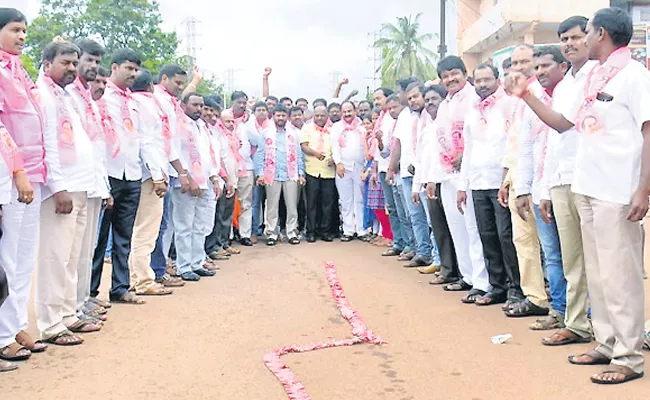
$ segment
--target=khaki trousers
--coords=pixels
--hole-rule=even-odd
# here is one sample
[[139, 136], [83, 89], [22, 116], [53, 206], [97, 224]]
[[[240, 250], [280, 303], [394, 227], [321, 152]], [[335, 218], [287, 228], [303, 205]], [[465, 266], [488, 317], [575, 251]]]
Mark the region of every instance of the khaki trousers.
[[527, 299], [536, 305], [542, 307], [548, 307], [548, 297], [545, 290], [543, 269], [541, 265], [540, 246], [532, 200], [530, 200], [530, 212], [526, 221], [520, 218], [516, 209], [516, 195], [514, 190], [510, 190], [509, 205], [512, 216], [513, 240], [517, 253], [521, 279], [521, 288]]
[[150, 266], [151, 255], [154, 250], [159, 231], [163, 213], [164, 199], [159, 197], [154, 191], [154, 185], [152, 180], [148, 179], [142, 183], [139, 203], [135, 220], [131, 242], [131, 251], [128, 261], [130, 274], [131, 290], [135, 290], [136, 294], [144, 292], [155, 285], [155, 274]]
[[64, 331], [69, 326], [78, 321], [76, 314], [77, 302], [77, 286], [78, 280], [77, 269], [82, 251], [83, 236], [86, 230], [87, 216], [87, 192], [74, 192], [69, 194], [72, 199], [73, 207], [71, 214], [55, 214], [56, 203], [54, 197], [50, 197], [41, 203], [40, 228], [40, 234], [35, 293], [35, 306], [37, 325], [42, 339], [50, 338]]
[[575, 196], [569, 184], [551, 188], [551, 196], [561, 248], [564, 275], [567, 282], [566, 291], [566, 312], [564, 322], [567, 329], [584, 338], [590, 338], [592, 333], [591, 324], [587, 316], [588, 310], [588, 292], [585, 268], [580, 216], [575, 201]]
[[252, 203], [253, 191], [256, 185], [254, 175], [252, 171], [248, 171], [247, 175], [239, 178], [237, 189], [240, 203], [241, 213], [238, 219], [239, 229], [239, 233], [242, 239], [246, 238], [250, 239], [252, 230]]
[[297, 207], [299, 192], [299, 183], [295, 181], [275, 181], [271, 184], [265, 186], [266, 192], [266, 214], [265, 219], [266, 223], [265, 234], [267, 238], [271, 238], [277, 240], [278, 236], [277, 226], [279, 213], [279, 203], [280, 195], [283, 194], [287, 212], [286, 227], [286, 234], [289, 239], [298, 237], [298, 218]]
[[596, 350], [607, 357], [611, 358], [613, 364], [629, 367], [639, 374], [644, 371], [644, 357], [641, 352], [644, 341], [644, 294], [642, 252], [642, 235], [639, 223], [626, 221], [630, 206], [608, 202], [581, 195], [576, 195], [576, 204], [580, 214], [584, 249], [585, 268], [587, 276], [594, 334], [599, 344]]
[[103, 200], [100, 198], [89, 198], [87, 201], [87, 219], [86, 228], [83, 236], [82, 247], [77, 270], [78, 277], [77, 290], [77, 315], [81, 316], [84, 304], [89, 300], [92, 272], [92, 264], [95, 246], [97, 238], [99, 219]]

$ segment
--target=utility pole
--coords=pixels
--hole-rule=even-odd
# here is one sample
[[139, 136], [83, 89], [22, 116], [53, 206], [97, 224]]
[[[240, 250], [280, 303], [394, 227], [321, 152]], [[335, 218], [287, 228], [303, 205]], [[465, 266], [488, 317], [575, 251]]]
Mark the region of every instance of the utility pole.
[[372, 52], [372, 58], [368, 61], [372, 61], [373, 65], [373, 76], [364, 78], [373, 81], [373, 87], [378, 87], [378, 82], [382, 83], [381, 82], [380, 70], [383, 61], [383, 57], [382, 50], [373, 46], [377, 41], [383, 37], [382, 30], [378, 30], [373, 32], [367, 34], [367, 36], [372, 39], [368, 47]]
[[186, 55], [189, 57], [191, 65], [196, 65], [197, 61], [197, 44], [196, 40], [197, 36], [197, 30], [196, 28], [199, 21], [196, 18], [190, 17], [181, 22], [185, 27], [184, 39], [185, 49]]
[[440, 0], [440, 44], [438, 48], [439, 55], [441, 59], [445, 57], [447, 51], [446, 38], [446, 0]]

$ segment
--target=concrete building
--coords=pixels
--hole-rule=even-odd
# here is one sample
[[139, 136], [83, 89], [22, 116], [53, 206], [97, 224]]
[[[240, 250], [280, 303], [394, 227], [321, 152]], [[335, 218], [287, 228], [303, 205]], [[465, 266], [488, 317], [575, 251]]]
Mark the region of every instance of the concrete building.
[[559, 43], [556, 32], [560, 22], [569, 17], [575, 15], [591, 16], [599, 9], [611, 6], [609, 0], [457, 0], [456, 7], [457, 12], [458, 42], [459, 53], [470, 71], [480, 63], [490, 61], [500, 64], [501, 60], [507, 58], [512, 50], [512, 46], [522, 43], [535, 44], [552, 44]]

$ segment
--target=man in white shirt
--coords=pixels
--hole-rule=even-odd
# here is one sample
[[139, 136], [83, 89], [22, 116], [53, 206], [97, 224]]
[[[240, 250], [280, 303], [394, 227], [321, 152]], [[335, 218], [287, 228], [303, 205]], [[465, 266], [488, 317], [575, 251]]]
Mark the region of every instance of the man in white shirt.
[[[252, 142], [258, 145], [252, 148], [253, 157], [256, 152], [260, 149], [262, 143], [263, 131], [272, 121], [270, 120], [271, 114], [277, 104], [277, 98], [273, 104], [272, 96], [268, 96], [267, 102], [259, 102], [254, 105], [253, 110], [254, 118], [250, 118], [248, 124], [248, 135]], [[251, 211], [251, 228], [250, 232], [242, 228], [240, 222], [240, 234], [245, 245], [250, 245], [245, 239], [247, 237], [250, 239], [250, 244], [257, 244], [257, 236], [262, 235], [261, 226], [263, 202], [265, 194], [264, 187], [255, 184], [253, 188]], [[270, 102], [273, 108], [269, 107]], [[243, 236], [243, 235], [249, 234], [249, 236]]]
[[[108, 81], [105, 93], [99, 103], [108, 144], [107, 169], [114, 205], [111, 215], [113, 241], [112, 246], [112, 286], [108, 298], [113, 302], [135, 304], [144, 304], [130, 289], [128, 259], [131, 249], [131, 240], [141, 189], [142, 167], [143, 163], [147, 165], [154, 180], [159, 181], [164, 180], [164, 172], [158, 161], [155, 139], [150, 135], [143, 135], [142, 130], [148, 128], [136, 125], [135, 113], [137, 105], [133, 98], [130, 90], [141, 64], [140, 57], [132, 49], [120, 49], [113, 54], [111, 64], [111, 76]], [[91, 285], [91, 297], [97, 297], [103, 269], [103, 255], [95, 252]]]
[[[512, 237], [512, 224], [510, 210], [498, 203], [498, 192], [502, 179], [502, 168], [501, 163], [506, 151], [507, 131], [514, 99], [506, 94], [500, 86], [498, 69], [489, 64], [481, 64], [474, 70], [475, 90], [479, 97], [473, 104], [467, 115], [463, 132], [465, 145], [460, 176], [461, 184], [458, 191], [458, 211], [463, 213], [466, 218], [470, 217], [470, 200], [474, 211], [487, 268], [491, 288], [488, 292], [475, 288], [464, 298], [462, 302], [486, 305], [504, 302], [508, 298], [515, 300], [524, 298], [519, 283], [520, 279], [517, 256]], [[460, 258], [469, 258], [469, 254], [459, 254]], [[460, 251], [457, 240], [456, 250]]]
[[215, 201], [220, 197], [223, 182], [218, 176], [219, 166], [210, 135], [204, 121], [200, 119], [204, 102], [202, 97], [196, 93], [189, 93], [183, 98], [182, 105], [186, 117], [180, 121], [184, 133], [179, 154], [182, 165], [188, 165], [187, 174], [193, 184], [189, 192], [184, 192], [178, 182], [173, 190], [173, 213], [175, 242], [177, 254], [177, 266], [179, 274], [184, 281], [199, 281], [201, 277], [210, 277], [215, 275], [215, 271], [206, 269], [203, 265], [206, 255], [204, 248], [207, 235], [212, 231], [215, 209]]
[[72, 97], [64, 88], [74, 80], [80, 51], [76, 45], [70, 42], [53, 42], [46, 46], [43, 53], [44, 74], [40, 76], [37, 85], [41, 94], [41, 103], [45, 117], [44, 127], [47, 173], [47, 184], [43, 191], [43, 201], [41, 207], [40, 236], [35, 293], [35, 305], [37, 325], [43, 341], [58, 345], [74, 345], [83, 343], [83, 338], [74, 334], [98, 331], [102, 326], [100, 321], [89, 318], [79, 319], [77, 315], [77, 267], [82, 250], [81, 245], [86, 228], [88, 192], [96, 188], [96, 175], [87, 171], [94, 171], [93, 145], [84, 127]]
[[[431, 265], [433, 261], [432, 254], [432, 244], [430, 236], [429, 225], [422, 202], [415, 203], [412, 196], [413, 188], [413, 176], [415, 172], [416, 156], [416, 150], [418, 146], [418, 132], [432, 120], [425, 110], [424, 94], [425, 88], [420, 82], [413, 82], [403, 90], [410, 112], [406, 113], [402, 112], [398, 118], [394, 134], [399, 144], [399, 152], [395, 152], [392, 156], [389, 169], [393, 171], [398, 169], [402, 183], [402, 192], [413, 230], [416, 246], [415, 255], [405, 267], [425, 267]], [[414, 190], [419, 193], [419, 188]]]
[[[489, 292], [490, 286], [483, 253], [483, 249], [477, 227], [473, 201], [468, 201], [465, 210], [457, 208], [458, 191], [467, 188], [462, 184], [459, 172], [463, 156], [465, 119], [469, 110], [475, 105], [479, 98], [475, 90], [467, 80], [467, 70], [462, 60], [456, 56], [449, 56], [438, 63], [437, 71], [448, 93], [447, 97], [440, 105], [436, 122], [436, 151], [430, 164], [428, 182], [441, 184], [440, 192], [447, 222], [454, 244], [461, 276], [457, 282], [451, 282], [442, 287], [447, 291], [469, 291], [474, 289], [474, 293]], [[444, 284], [449, 278], [440, 277], [431, 284]], [[468, 296], [463, 300], [471, 302], [473, 296]]]
[[[546, 224], [551, 222], [550, 215], [554, 215], [560, 240], [564, 274], [566, 281], [566, 311], [563, 322], [565, 327], [558, 330], [550, 336], [541, 340], [543, 344], [551, 346], [563, 345], [592, 339], [592, 327], [587, 315], [588, 309], [588, 292], [579, 214], [576, 204], [574, 194], [571, 190], [578, 140], [578, 133], [575, 128], [561, 134], [551, 129], [549, 134], [540, 194], [539, 214]], [[560, 113], [570, 108], [576, 97], [582, 96], [588, 75], [598, 62], [588, 60], [588, 51], [584, 42], [588, 18], [574, 15], [561, 23], [558, 29], [563, 55], [571, 62], [571, 68], [562, 81], [558, 83], [553, 96], [553, 109]], [[539, 324], [549, 323], [543, 321]]]
[[[142, 172], [142, 187], [131, 242], [131, 253], [128, 260], [131, 276], [131, 287], [137, 295], [166, 295], [171, 294], [172, 290], [155, 281], [156, 276], [151, 266], [151, 257], [160, 229], [164, 206], [164, 198], [167, 192], [169, 183], [167, 179], [157, 181], [152, 178], [148, 168], [143, 165]], [[156, 102], [153, 93], [154, 89], [151, 72], [142, 68], [132, 87], [133, 96], [137, 104], [137, 109], [134, 115], [142, 129], [142, 135], [151, 135], [155, 141], [157, 149], [158, 166], [162, 169], [167, 168], [171, 153], [171, 132], [167, 120], [163, 120], [162, 113]], [[177, 152], [173, 151], [173, 159], [178, 160]]]
[[641, 351], [644, 343], [644, 306], [642, 236], [638, 222], [647, 214], [650, 191], [650, 156], [647, 142], [650, 137], [650, 73], [644, 66], [633, 60], [628, 46], [633, 34], [632, 18], [618, 7], [599, 10], [587, 25], [586, 44], [590, 58], [600, 62], [587, 77], [584, 90], [577, 93], [572, 107], [561, 114], [544, 107], [529, 94], [526, 82], [519, 76], [513, 76], [512, 92], [524, 98], [546, 123], [559, 132], [565, 132], [575, 127], [579, 134], [572, 189], [575, 194], [581, 221], [585, 261], [594, 334], [599, 344], [595, 349], [584, 354], [568, 357], [571, 363], [581, 365], [610, 364], [603, 372], [591, 376], [592, 382], [600, 384], [618, 384], [643, 376], [644, 357]]
[[72, 97], [75, 103], [75, 107], [81, 118], [82, 123], [93, 145], [93, 153], [95, 181], [96, 187], [88, 192], [86, 229], [84, 235], [77, 270], [77, 314], [80, 318], [85, 315], [93, 318], [105, 320], [106, 309], [90, 301], [90, 285], [92, 270], [92, 258], [98, 231], [99, 220], [103, 202], [110, 198], [110, 188], [106, 171], [106, 139], [102, 128], [99, 110], [90, 90], [90, 83], [98, 78], [99, 65], [104, 54], [104, 48], [93, 40], [83, 39], [76, 42], [81, 51], [77, 71], [77, 76], [73, 83], [66, 86], [66, 90]]
[[363, 238], [368, 233], [363, 227], [363, 184], [361, 180], [361, 172], [364, 166], [365, 158], [365, 128], [357, 116], [354, 104], [348, 101], [342, 104], [343, 119], [332, 126], [331, 133], [332, 155], [336, 168], [336, 185], [341, 201], [341, 212], [343, 223], [343, 231], [342, 242], [348, 242], [352, 240], [355, 232], [359, 238]]

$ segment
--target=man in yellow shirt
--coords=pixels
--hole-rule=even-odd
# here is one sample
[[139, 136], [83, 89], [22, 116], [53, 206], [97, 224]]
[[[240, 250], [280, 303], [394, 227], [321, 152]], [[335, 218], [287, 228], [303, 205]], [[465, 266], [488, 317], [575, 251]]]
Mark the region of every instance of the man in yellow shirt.
[[307, 186], [307, 241], [311, 243], [315, 242], [318, 235], [323, 241], [332, 242], [332, 222], [333, 208], [337, 206], [336, 202], [335, 167], [332, 157], [330, 135], [328, 123], [328, 110], [323, 106], [319, 106], [314, 109], [313, 122], [303, 126], [300, 137], [301, 146], [305, 159]]

